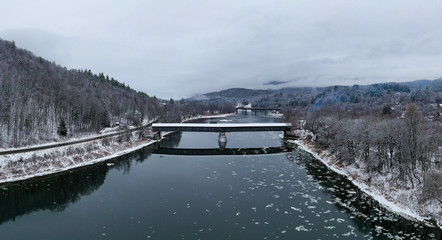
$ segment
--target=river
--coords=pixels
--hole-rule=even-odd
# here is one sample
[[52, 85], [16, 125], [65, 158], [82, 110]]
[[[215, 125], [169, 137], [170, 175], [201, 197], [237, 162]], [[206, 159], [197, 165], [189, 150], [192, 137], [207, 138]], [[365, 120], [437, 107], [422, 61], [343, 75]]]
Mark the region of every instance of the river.
[[[292, 152], [252, 155], [232, 155], [188, 156], [155, 154], [156, 145], [101, 163], [49, 176], [21, 182], [0, 185], [0, 239], [332, 239], [336, 238], [353, 239], [442, 239], [441, 230], [400, 216], [385, 209], [370, 197], [360, 191], [345, 178], [329, 170], [320, 162], [304, 151], [295, 148]], [[251, 133], [227, 133], [227, 148], [280, 147], [283, 143], [278, 132], [255, 132]], [[218, 137], [217, 133], [195, 133], [186, 132], [168, 135], [159, 147], [170, 148], [218, 148]], [[241, 122], [279, 122], [279, 118], [269, 115], [250, 115], [239, 114], [231, 117], [204, 121]]]

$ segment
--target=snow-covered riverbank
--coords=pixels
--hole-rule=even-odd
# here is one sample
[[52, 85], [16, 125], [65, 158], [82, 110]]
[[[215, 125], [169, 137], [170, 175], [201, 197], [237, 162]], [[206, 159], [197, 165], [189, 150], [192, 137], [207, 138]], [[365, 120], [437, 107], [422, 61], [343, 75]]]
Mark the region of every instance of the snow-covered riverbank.
[[129, 141], [121, 142], [117, 139], [118, 137], [90, 142], [54, 148], [23, 153], [17, 154], [9, 154], [1, 157], [0, 164], [1, 171], [0, 174], [0, 183], [13, 182], [56, 173], [65, 171], [93, 164], [124, 155], [155, 143], [158, 140], [134, 140], [132, 136]]
[[307, 140], [310, 133], [302, 131], [300, 140], [290, 140], [298, 145], [302, 149], [312, 154], [317, 159], [323, 163], [330, 169], [344, 176], [354, 183], [359, 188], [364, 192], [372, 197], [382, 205], [388, 209], [410, 219], [426, 222], [431, 219], [435, 220], [439, 228], [442, 228], [442, 206], [436, 201], [424, 204], [420, 203], [418, 199], [419, 189], [408, 190], [402, 189], [397, 189], [388, 183], [390, 182], [383, 176], [377, 176], [373, 177], [368, 181], [361, 166], [357, 167], [353, 165], [345, 166], [338, 164], [335, 157], [329, 151], [322, 151], [316, 148], [313, 143]]
[[[158, 140], [140, 139], [134, 131], [120, 136], [114, 136], [101, 139], [67, 145], [68, 146], [55, 147], [46, 149], [13, 154], [0, 155], [0, 183], [14, 182], [61, 172], [101, 162], [130, 153], [160, 141]], [[195, 116], [185, 121], [208, 118], [217, 118], [230, 116], [232, 114], [219, 114], [221, 115]], [[57, 143], [48, 143], [48, 147]], [[161, 134], [165, 136], [171, 132]], [[74, 139], [71, 141], [78, 141], [78, 139]], [[31, 145], [29, 148], [35, 147]]]
[[200, 115], [188, 118], [183, 119], [182, 123], [183, 122], [186, 122], [199, 119], [203, 119], [218, 118], [222, 118], [231, 116], [237, 114], [235, 113], [227, 113], [225, 114], [208, 115]]

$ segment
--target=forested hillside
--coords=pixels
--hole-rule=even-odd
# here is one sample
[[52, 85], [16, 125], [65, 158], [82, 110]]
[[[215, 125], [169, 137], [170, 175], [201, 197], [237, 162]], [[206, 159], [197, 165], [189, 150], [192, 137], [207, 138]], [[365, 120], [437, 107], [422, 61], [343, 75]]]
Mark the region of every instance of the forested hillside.
[[[212, 106], [206, 105], [191, 101], [161, 101], [155, 97], [150, 97], [145, 93], [135, 91], [125, 84], [103, 74], [94, 74], [89, 70], [69, 70], [46, 60], [16, 46], [14, 42], [0, 40], [0, 147], [15, 147], [56, 140], [60, 135], [75, 136], [82, 133], [95, 132], [104, 127], [110, 126], [118, 122], [124, 125], [139, 125], [145, 120], [159, 118], [169, 121], [180, 121], [183, 116], [188, 115], [202, 114], [209, 110], [215, 111]], [[225, 111], [232, 111], [231, 107]]]
[[340, 109], [353, 113], [368, 113], [372, 111], [377, 111], [385, 106], [391, 107], [393, 111], [398, 113], [404, 110], [409, 103], [415, 103], [423, 110], [427, 112], [432, 110], [435, 115], [437, 108], [433, 105], [442, 103], [442, 78], [434, 80], [420, 80], [411, 82], [397, 83], [386, 83], [367, 85], [339, 86], [322, 87], [314, 88], [310, 87], [296, 88], [286, 88], [275, 90], [256, 90], [236, 88], [205, 94], [198, 97], [204, 101], [212, 103], [224, 102], [241, 103], [250, 103], [256, 107], [277, 107], [291, 109], [302, 109], [317, 110], [325, 108]]

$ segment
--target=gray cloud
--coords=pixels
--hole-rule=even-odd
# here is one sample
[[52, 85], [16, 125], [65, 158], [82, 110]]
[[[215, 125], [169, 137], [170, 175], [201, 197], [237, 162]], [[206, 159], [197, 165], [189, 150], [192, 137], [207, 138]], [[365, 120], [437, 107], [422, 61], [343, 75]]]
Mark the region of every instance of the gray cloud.
[[14, 29], [9, 29], [0, 31], [0, 37], [4, 39], [14, 40], [19, 47], [24, 47], [28, 50], [31, 50], [35, 55], [43, 57], [51, 61], [55, 61], [59, 59], [68, 59], [71, 57], [66, 54], [66, 50], [63, 49], [68, 46], [66, 43], [68, 39], [55, 33], [39, 29], [23, 28], [18, 28]]
[[[248, 0], [240, 1], [205, 1], [201, 0], [179, 1], [108, 1], [104, 0], [90, 1], [83, 0], [73, 1], [38, 0], [24, 4], [14, 0], [5, 0], [0, 11], [0, 38], [16, 41], [17, 45], [69, 68], [91, 69], [94, 73], [102, 72], [149, 94], [167, 98], [179, 98], [232, 87], [243, 87], [258, 88], [265, 82], [288, 82], [283, 86], [320, 86], [340, 84], [361, 84], [388, 81], [406, 81], [425, 78], [431, 79], [442, 76], [440, 65], [442, 61], [442, 14], [442, 6], [435, 0], [430, 0], [425, 3], [395, 0], [386, 2], [341, 0], [257, 1]], [[277, 85], [265, 85], [272, 88], [281, 87]]]
[[263, 85], [280, 85], [288, 83], [290, 81], [270, 81], [263, 83]]

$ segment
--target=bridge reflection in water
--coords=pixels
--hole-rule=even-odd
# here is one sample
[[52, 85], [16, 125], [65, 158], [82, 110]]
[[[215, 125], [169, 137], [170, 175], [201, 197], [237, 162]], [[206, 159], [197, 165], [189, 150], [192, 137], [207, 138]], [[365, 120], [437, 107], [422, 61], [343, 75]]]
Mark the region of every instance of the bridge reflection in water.
[[286, 146], [280, 147], [273, 147], [251, 148], [208, 148], [204, 149], [182, 148], [167, 148], [159, 147], [153, 151], [154, 154], [173, 155], [191, 155], [195, 156], [210, 155], [254, 155], [271, 154], [275, 154], [280, 153], [289, 152], [293, 151], [294, 147]]

